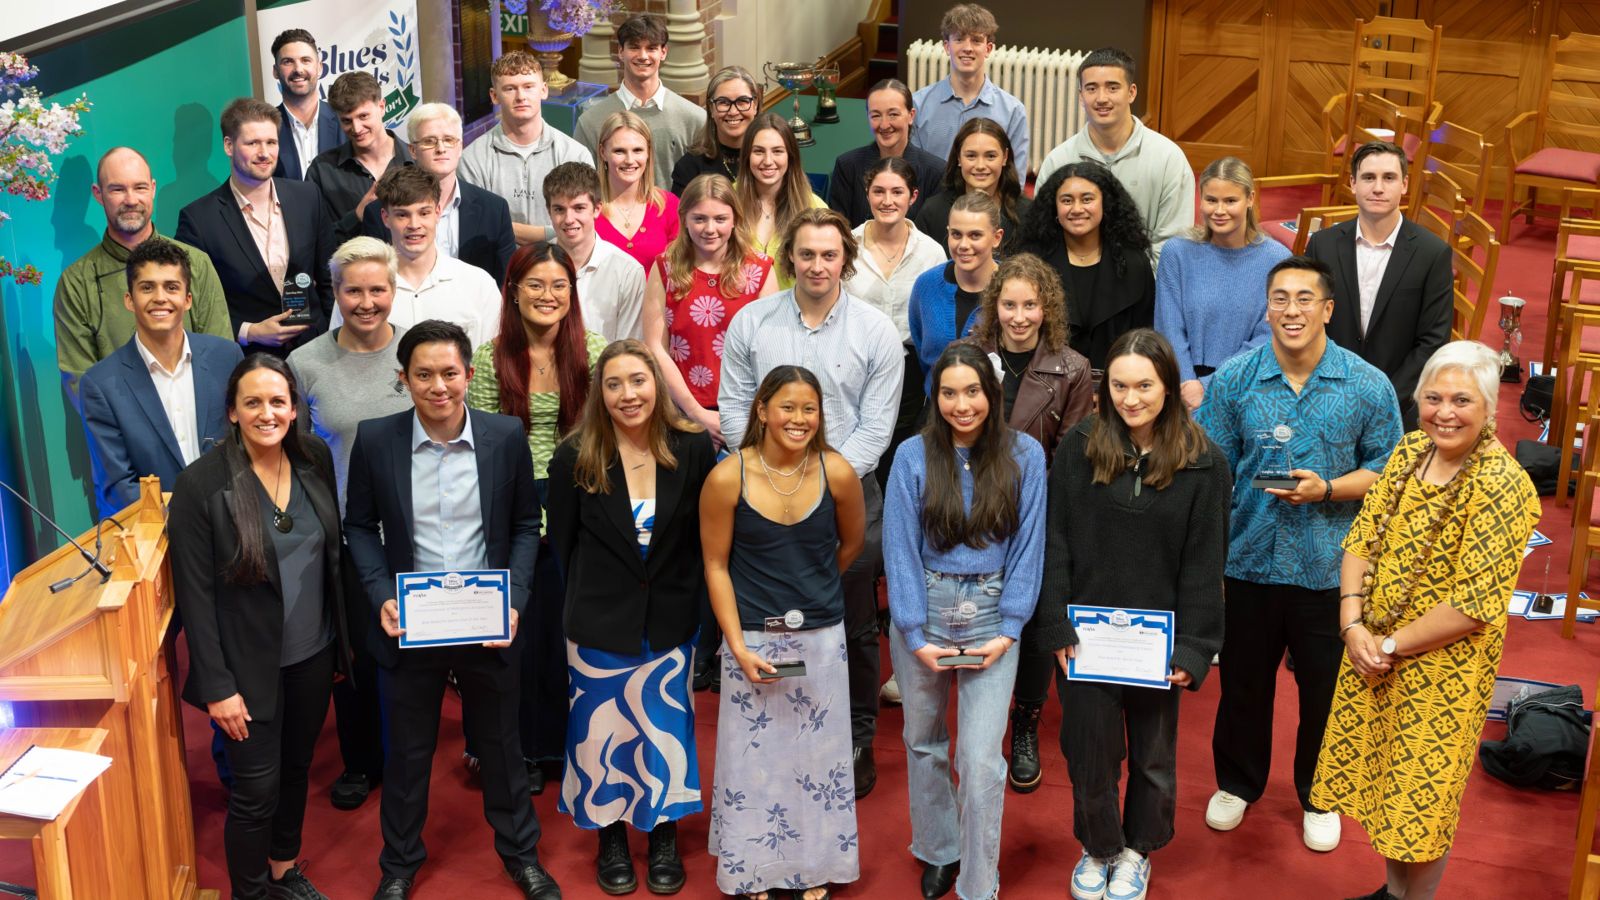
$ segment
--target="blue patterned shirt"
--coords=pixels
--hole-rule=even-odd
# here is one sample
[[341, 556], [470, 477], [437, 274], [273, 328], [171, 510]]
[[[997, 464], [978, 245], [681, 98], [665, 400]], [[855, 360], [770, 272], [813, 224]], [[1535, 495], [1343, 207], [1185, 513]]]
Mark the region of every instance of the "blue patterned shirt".
[[1280, 584], [1320, 590], [1338, 587], [1342, 540], [1359, 512], [1360, 500], [1292, 505], [1250, 485], [1252, 477], [1268, 462], [1262, 443], [1276, 443], [1283, 434], [1288, 468], [1311, 470], [1328, 481], [1360, 468], [1381, 472], [1390, 454], [1403, 435], [1398, 404], [1393, 387], [1384, 373], [1329, 340], [1324, 354], [1298, 396], [1286, 380], [1270, 343], [1232, 357], [1215, 373], [1196, 418], [1230, 462], [1234, 476], [1228, 562], [1225, 571], [1227, 577], [1262, 584]]

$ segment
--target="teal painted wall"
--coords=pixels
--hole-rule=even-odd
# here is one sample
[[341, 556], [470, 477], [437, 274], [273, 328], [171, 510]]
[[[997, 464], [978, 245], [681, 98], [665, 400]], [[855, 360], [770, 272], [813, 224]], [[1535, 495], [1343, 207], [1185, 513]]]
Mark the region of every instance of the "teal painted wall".
[[[61, 383], [56, 361], [51, 303], [58, 274], [101, 239], [105, 215], [90, 193], [96, 161], [109, 147], [131, 145], [149, 158], [157, 185], [155, 220], [159, 232], [172, 234], [181, 207], [219, 184], [228, 173], [217, 125], [221, 109], [232, 99], [253, 92], [242, 0], [201, 0], [32, 58], [42, 73], [34, 83], [50, 99], [65, 102], [86, 91], [94, 107], [82, 120], [86, 130], [57, 161], [58, 180], [51, 200], [35, 203], [0, 194], [0, 206], [12, 219], [0, 227], [0, 252], [15, 263], [32, 263], [46, 274], [39, 286], [19, 286], [6, 279], [0, 286], [0, 474], [73, 533], [91, 527], [94, 508], [90, 457], [82, 423]], [[7, 495], [0, 503], [0, 584], [8, 584], [14, 571], [63, 542]]]

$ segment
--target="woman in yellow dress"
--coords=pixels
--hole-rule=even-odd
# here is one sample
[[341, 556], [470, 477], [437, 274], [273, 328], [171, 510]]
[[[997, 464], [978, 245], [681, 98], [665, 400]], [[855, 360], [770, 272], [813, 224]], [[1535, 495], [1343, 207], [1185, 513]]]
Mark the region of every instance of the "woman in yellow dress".
[[1358, 819], [1386, 862], [1386, 883], [1360, 900], [1430, 900], [1435, 896], [1459, 820], [1460, 805], [1490, 701], [1504, 643], [1508, 603], [1518, 576], [1525, 544], [1542, 511], [1535, 491], [1523, 469], [1495, 437], [1494, 414], [1500, 368], [1498, 354], [1478, 342], [1458, 341], [1443, 346], [1424, 366], [1417, 391], [1420, 431], [1408, 434], [1394, 451], [1345, 541], [1341, 580], [1341, 636], [1347, 647], [1316, 772], [1311, 802]]

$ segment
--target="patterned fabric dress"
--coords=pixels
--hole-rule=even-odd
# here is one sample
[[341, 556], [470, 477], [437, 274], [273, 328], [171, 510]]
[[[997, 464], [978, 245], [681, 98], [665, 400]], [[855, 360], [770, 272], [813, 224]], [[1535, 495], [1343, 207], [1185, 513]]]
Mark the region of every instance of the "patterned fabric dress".
[[[598, 829], [617, 822], [628, 822], [641, 831], [699, 812], [702, 808], [694, 726], [691, 658], [698, 638], [692, 637], [682, 645], [663, 651], [652, 651], [646, 639], [639, 655], [618, 654], [567, 642], [570, 714], [568, 721], [565, 772], [558, 807], [584, 829]], [[655, 499], [632, 501], [641, 556], [646, 556], [654, 523]]]
[[683, 375], [696, 402], [708, 409], [716, 409], [724, 338], [729, 322], [738, 311], [756, 298], [773, 264], [771, 257], [758, 254], [748, 257], [743, 268], [744, 283], [742, 292], [731, 299], [723, 294], [719, 278], [696, 268], [690, 288], [681, 294], [672, 290], [667, 257], [664, 253], [654, 261], [667, 288], [664, 313], [668, 336], [669, 353]]
[[[530, 427], [527, 437], [535, 479], [546, 479], [550, 459], [561, 438], [558, 432], [560, 392], [529, 392]], [[472, 365], [476, 372], [468, 387], [468, 405], [475, 409], [496, 413], [500, 413], [500, 392], [494, 360], [494, 341], [487, 341], [479, 346], [473, 354]], [[584, 334], [590, 371], [607, 345], [604, 336], [591, 330]]]
[[[1460, 803], [1476, 754], [1503, 649], [1508, 603], [1521, 567], [1524, 546], [1542, 511], [1536, 493], [1525, 472], [1497, 440], [1476, 466], [1469, 484], [1463, 486], [1417, 587], [1416, 600], [1396, 624], [1396, 631], [1442, 603], [1485, 623], [1484, 627], [1443, 647], [1401, 660], [1383, 677], [1365, 678], [1343, 659], [1311, 796], [1314, 805], [1354, 817], [1366, 829], [1376, 850], [1387, 859], [1422, 863], [1441, 857], [1450, 847], [1460, 818]], [[1388, 528], [1374, 586], [1374, 608], [1380, 613], [1400, 603], [1411, 572], [1418, 565], [1446, 488], [1411, 479]], [[1394, 451], [1381, 478], [1370, 488], [1361, 512], [1344, 543], [1345, 549], [1364, 558], [1378, 519], [1392, 502], [1396, 474], [1432, 444], [1423, 433], [1413, 431]]]

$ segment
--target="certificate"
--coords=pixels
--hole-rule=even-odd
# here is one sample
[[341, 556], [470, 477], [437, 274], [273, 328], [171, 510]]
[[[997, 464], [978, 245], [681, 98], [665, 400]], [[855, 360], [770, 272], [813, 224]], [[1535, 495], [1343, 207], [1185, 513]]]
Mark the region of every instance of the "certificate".
[[485, 643], [510, 640], [509, 571], [504, 569], [405, 573], [396, 575], [396, 595], [400, 627], [405, 630], [398, 640], [401, 649]]
[[1081, 605], [1068, 605], [1069, 616], [1079, 639], [1075, 657], [1069, 658], [1068, 680], [1101, 682], [1164, 689], [1173, 687], [1166, 679], [1169, 674], [1174, 632], [1174, 612]]

